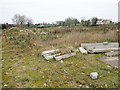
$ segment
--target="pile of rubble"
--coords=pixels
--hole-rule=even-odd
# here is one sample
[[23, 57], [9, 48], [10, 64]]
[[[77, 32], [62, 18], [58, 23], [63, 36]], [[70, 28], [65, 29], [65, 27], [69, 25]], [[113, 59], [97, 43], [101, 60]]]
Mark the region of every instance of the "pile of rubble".
[[[79, 51], [83, 54], [87, 54], [92, 53], [90, 54], [97, 53], [105, 53], [105, 55], [110, 56], [118, 56], [120, 53], [118, 51], [120, 50], [119, 45], [119, 43], [115, 42], [111, 43], [105, 42], [101, 43], [82, 43], [80, 48], [79, 46]], [[76, 56], [76, 52], [66, 53], [62, 54], [64, 53], [61, 53], [59, 49], [57, 49], [53, 50], [43, 51], [41, 55], [47, 60], [55, 59], [56, 60], [61, 60], [74, 56]]]
[[41, 55], [47, 60], [49, 60], [54, 59], [58, 61], [58, 60], [62, 60], [76, 55], [76, 53], [75, 52], [71, 53], [62, 54], [59, 49], [55, 49], [57, 50], [53, 50], [43, 51]]
[[84, 54], [93, 53], [91, 54], [96, 53], [105, 53], [103, 54], [105, 55], [98, 59], [99, 60], [105, 62], [105, 63], [110, 65], [114, 67], [117, 67], [118, 69], [118, 61], [119, 59], [118, 58], [120, 54], [120, 50], [119, 43], [116, 42], [112, 43], [104, 42], [102, 43], [85, 43], [81, 44], [81, 47], [79, 47], [80, 52]]
[[81, 53], [85, 54], [90, 53], [103, 53], [112, 51], [116, 51], [120, 50], [119, 45], [120, 44], [116, 42], [112, 43], [104, 42], [102, 43], [84, 43], [80, 45], [82, 46], [78, 49], [82, 52]]

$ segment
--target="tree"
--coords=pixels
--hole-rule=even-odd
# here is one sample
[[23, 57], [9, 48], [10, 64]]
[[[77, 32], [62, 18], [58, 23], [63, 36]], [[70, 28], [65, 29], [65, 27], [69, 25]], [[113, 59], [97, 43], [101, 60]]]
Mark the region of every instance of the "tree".
[[17, 14], [16, 13], [12, 19], [13, 23], [18, 25], [22, 25], [29, 24], [29, 25], [33, 23], [32, 19], [30, 19], [23, 15]]
[[26, 21], [28, 28], [32, 23], [33, 25], [33, 20], [29, 18], [27, 18]]
[[76, 19], [74, 19], [74, 22], [75, 26], [80, 22]]
[[90, 24], [90, 20], [86, 20], [85, 22], [84, 20], [84, 26], [89, 26]]
[[75, 26], [80, 22], [75, 18], [70, 17], [66, 19], [65, 20], [65, 24], [70, 27], [71, 25], [75, 25]]
[[84, 26], [89, 26], [90, 24], [90, 20], [81, 19], [81, 24]]
[[95, 26], [96, 25], [98, 20], [97, 17], [93, 17], [91, 20], [91, 25]]

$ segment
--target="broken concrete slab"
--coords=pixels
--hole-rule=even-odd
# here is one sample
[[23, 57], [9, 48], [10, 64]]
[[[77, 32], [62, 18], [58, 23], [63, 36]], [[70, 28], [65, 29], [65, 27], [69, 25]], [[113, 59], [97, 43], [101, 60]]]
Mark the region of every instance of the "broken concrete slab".
[[101, 43], [82, 43], [81, 46], [82, 47], [88, 51], [86, 52], [93, 53], [99, 53], [103, 52], [116, 51], [120, 50], [119, 45], [119, 43], [117, 42], [107, 43], [109, 42], [105, 42]]
[[118, 64], [119, 58], [117, 57], [110, 57], [104, 56], [101, 58], [97, 60], [99, 60], [104, 62], [109, 65], [114, 66], [112, 67], [118, 68]]
[[66, 54], [54, 57], [56, 61], [57, 60], [60, 60], [68, 58], [76, 55], [76, 53], [69, 53], [67, 54]]
[[44, 51], [40, 54], [42, 55], [49, 54], [49, 55], [54, 53], [59, 52], [59, 49], [54, 49], [56, 50], [52, 50]]
[[50, 60], [54, 58], [56, 56], [62, 54], [60, 53], [56, 54], [52, 55], [48, 54], [43, 55], [46, 60]]
[[120, 51], [111, 51], [104, 54], [107, 56], [112, 57], [120, 55]]
[[87, 54], [87, 52], [83, 47], [79, 47], [80, 52], [83, 54]]

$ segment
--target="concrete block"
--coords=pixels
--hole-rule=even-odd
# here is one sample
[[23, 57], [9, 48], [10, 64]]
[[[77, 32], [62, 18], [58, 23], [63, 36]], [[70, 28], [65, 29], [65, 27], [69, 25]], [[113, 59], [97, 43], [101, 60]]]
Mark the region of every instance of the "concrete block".
[[102, 42], [104, 43], [82, 43], [81, 46], [82, 47], [86, 49], [88, 51], [86, 52], [93, 53], [103, 53], [111, 51], [115, 51], [120, 50], [119, 45], [119, 43], [117, 42], [110, 42], [112, 43], [108, 42], [110, 43], [106, 42]]
[[79, 47], [80, 52], [83, 54], [87, 54], [87, 52], [83, 47]]
[[44, 51], [40, 54], [42, 55], [49, 54], [52, 54], [59, 51], [57, 48], [56, 50], [52, 50]]
[[66, 54], [54, 57], [56, 61], [57, 60], [60, 60], [68, 58], [76, 55], [76, 53], [69, 53], [67, 54]]
[[60, 53], [52, 55], [51, 54], [47, 54], [43, 55], [46, 60], [50, 60], [54, 58], [56, 56], [62, 54]]

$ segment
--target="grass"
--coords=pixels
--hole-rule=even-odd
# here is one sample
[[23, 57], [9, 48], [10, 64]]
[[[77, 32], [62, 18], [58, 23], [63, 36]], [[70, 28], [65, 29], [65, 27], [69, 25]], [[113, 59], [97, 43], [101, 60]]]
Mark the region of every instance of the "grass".
[[[116, 88], [118, 85], [118, 69], [111, 67], [106, 67], [109, 66], [102, 62], [97, 60], [99, 58], [103, 56], [103, 54], [95, 54], [83, 55], [77, 50], [81, 43], [86, 42], [94, 42], [113, 41], [117, 41], [117, 33], [116, 28], [112, 28], [111, 30], [106, 31], [108, 32], [104, 32], [104, 30], [99, 30], [98, 27], [80, 27], [70, 28], [72, 29], [62, 27], [62, 28], [55, 27], [55, 28], [34, 29], [34, 28], [29, 30], [23, 29], [22, 30], [24, 31], [20, 32], [21, 29], [17, 28], [13, 28], [8, 30], [4, 30], [3, 33], [3, 43], [2, 47], [3, 52], [2, 59], [2, 75], [3, 81], [2, 86], [8, 88], [8, 87], [15, 88], [46, 88], [74, 88], [78, 87], [85, 88], [89, 87], [94, 88]], [[67, 59], [65, 59], [63, 63], [62, 62], [53, 60], [49, 61], [44, 60], [44, 58], [40, 55], [42, 51], [51, 49], [55, 49], [56, 48], [60, 49], [63, 52], [71, 52], [68, 50], [72, 50], [77, 52], [77, 56]], [[89, 76], [91, 72], [93, 72], [96, 71], [99, 73], [99, 79], [96, 80], [92, 80]], [[41, 31], [48, 32], [48, 34], [46, 35], [40, 35]], [[27, 41], [23, 43], [26, 46], [21, 47], [21, 41], [22, 43], [25, 39]], [[18, 41], [18, 44], [15, 43], [15, 41]], [[7, 86], [3, 85], [7, 84]], [[81, 30], [84, 29], [84, 31]]]

